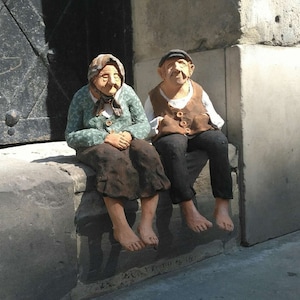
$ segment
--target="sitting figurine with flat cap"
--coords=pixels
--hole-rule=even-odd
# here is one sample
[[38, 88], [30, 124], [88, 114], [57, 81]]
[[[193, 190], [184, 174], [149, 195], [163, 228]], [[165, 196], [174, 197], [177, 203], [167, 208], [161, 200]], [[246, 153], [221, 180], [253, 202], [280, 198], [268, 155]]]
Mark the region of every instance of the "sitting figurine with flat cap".
[[[166, 176], [158, 154], [153, 146], [144, 140], [150, 131], [150, 126], [140, 100], [132, 88], [125, 83], [125, 73], [123, 65], [116, 57], [110, 54], [99, 54], [91, 63], [88, 69], [88, 83], [76, 92], [69, 107], [68, 119], [65, 134], [68, 145], [76, 150], [76, 157], [82, 162], [94, 169], [96, 173], [96, 188], [103, 198], [109, 215], [112, 221], [114, 237], [126, 250], [133, 251], [141, 250], [147, 246], [158, 246], [158, 239], [152, 227], [158, 200], [158, 191], [169, 189], [170, 183]], [[141, 218], [137, 229], [139, 236], [134, 233], [127, 221], [124, 210], [124, 202], [141, 199]]]
[[212, 189], [215, 200], [214, 216], [218, 227], [229, 232], [234, 229], [234, 225], [229, 214], [229, 200], [233, 198], [231, 172], [228, 157], [228, 142], [226, 137], [221, 131], [224, 121], [215, 110], [207, 94], [200, 85], [191, 79], [195, 67], [191, 57], [187, 52], [179, 49], [172, 49], [161, 58], [158, 67], [158, 72], [162, 80], [155, 88], [151, 90], [145, 104], [145, 111], [152, 128], [150, 136], [153, 144], [160, 155], [167, 175], [171, 182], [170, 194], [173, 204], [179, 204], [188, 227], [195, 232], [202, 232], [211, 227], [213, 223], [200, 214], [193, 201], [195, 194], [193, 186], [195, 181], [191, 179], [187, 163], [187, 153], [198, 150], [204, 150], [208, 154]]

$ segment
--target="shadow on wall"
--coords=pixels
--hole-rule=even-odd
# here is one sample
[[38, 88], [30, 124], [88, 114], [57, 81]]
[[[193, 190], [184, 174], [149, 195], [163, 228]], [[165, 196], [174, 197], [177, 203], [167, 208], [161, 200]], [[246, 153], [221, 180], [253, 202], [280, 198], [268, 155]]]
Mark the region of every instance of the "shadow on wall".
[[[112, 230], [112, 224], [106, 210], [104, 202], [101, 196], [96, 190], [96, 186], [94, 172], [89, 168], [81, 164], [74, 156], [70, 157], [59, 156], [35, 161], [36, 162], [54, 162], [64, 164], [71, 164], [79, 167], [84, 170], [86, 181], [84, 184], [86, 190], [75, 193], [75, 201], [78, 205], [74, 216], [74, 224], [80, 242], [79, 253], [79, 279], [83, 282], [92, 282], [105, 279], [133, 268], [141, 267], [155, 263], [158, 259], [168, 259], [191, 251], [200, 244], [204, 244], [215, 239], [220, 233], [204, 233], [200, 236], [188, 229], [182, 220], [180, 211], [177, 206], [173, 207], [168, 191], [161, 193], [157, 210], [156, 219], [156, 228], [160, 241], [159, 245], [157, 249], [150, 248], [139, 252], [131, 253], [123, 250], [118, 242], [115, 241]], [[189, 168], [195, 180], [208, 160], [206, 153], [202, 151], [194, 151], [188, 155]], [[140, 218], [139, 201], [128, 201], [125, 206], [126, 215], [129, 223], [135, 231]], [[200, 165], [193, 164], [194, 160], [201, 161]], [[213, 208], [206, 208], [207, 212]], [[202, 206], [201, 211], [206, 210]], [[198, 203], [195, 197], [195, 203]], [[211, 204], [213, 207], [213, 200]]]
[[[79, 266], [79, 280], [86, 283], [94, 282], [98, 280], [103, 280], [123, 272], [123, 276], [139, 276], [138, 274], [134, 275], [134, 272], [128, 273], [128, 270], [133, 270], [158, 263], [166, 262], [166, 265], [176, 263], [167, 261], [180, 257], [182, 255], [187, 255], [193, 262], [193, 255], [211, 256], [209, 253], [192, 254], [194, 249], [201, 245], [208, 244], [216, 240], [220, 240], [220, 244], [225, 243], [236, 236], [236, 231], [232, 233], [226, 233], [216, 228], [199, 234], [192, 231], [187, 227], [183, 219], [178, 205], [173, 206], [170, 196], [168, 191], [161, 193], [156, 213], [156, 218], [155, 223], [160, 242], [157, 249], [149, 248], [135, 252], [129, 252], [122, 249], [119, 243], [114, 240], [112, 230], [112, 224], [107, 214], [103, 200], [96, 190], [84, 193], [81, 197], [80, 204], [76, 212], [75, 220], [77, 231], [80, 241]], [[206, 153], [202, 151], [196, 151], [189, 153], [187, 158], [190, 171], [194, 178], [198, 178], [200, 172], [208, 162], [208, 158]], [[214, 206], [214, 200], [209, 185], [207, 195], [201, 193], [200, 199], [196, 197], [193, 199], [197, 207], [201, 204], [201, 212], [211, 220]], [[139, 202], [133, 201], [126, 204], [125, 209], [128, 221], [135, 232], [140, 219]], [[202, 162], [196, 167], [195, 160]], [[239, 223], [235, 215], [234, 220], [235, 224]]]

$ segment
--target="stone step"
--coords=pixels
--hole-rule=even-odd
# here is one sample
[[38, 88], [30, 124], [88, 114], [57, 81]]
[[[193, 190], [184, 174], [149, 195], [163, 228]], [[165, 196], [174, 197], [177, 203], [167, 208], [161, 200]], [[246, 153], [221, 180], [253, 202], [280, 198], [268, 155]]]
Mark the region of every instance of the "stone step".
[[[180, 211], [177, 205], [172, 205], [167, 193], [161, 194], [155, 222], [155, 227], [161, 241], [157, 249], [150, 248], [134, 253], [124, 251], [112, 236], [112, 227], [103, 202], [95, 187], [95, 175], [93, 170], [77, 161], [74, 150], [68, 147], [65, 142], [51, 142], [0, 149], [1, 180], [0, 189], [1, 222], [0, 251], [5, 254], [2, 260], [2, 281], [6, 282], [4, 294], [8, 296], [21, 294], [26, 296], [39, 295], [45, 299], [58, 299], [57, 295], [68, 295], [73, 299], [82, 299], [83, 295], [100, 295], [107, 292], [162, 273], [171, 271], [225, 251], [233, 247], [238, 243], [239, 230], [238, 217], [238, 193], [236, 173], [232, 172], [234, 187], [234, 198], [231, 203], [231, 208], [236, 230], [232, 234], [225, 233], [215, 227], [201, 234], [196, 234], [189, 230], [182, 220]], [[206, 164], [195, 184], [197, 195], [195, 201], [201, 211], [207, 218], [212, 219], [214, 200], [211, 194], [208, 164]], [[139, 201], [134, 201], [126, 209], [128, 219], [135, 231], [140, 217]], [[235, 148], [230, 145], [229, 150], [231, 163], [234, 171], [237, 158]], [[78, 221], [76, 227], [74, 223], [75, 215]], [[24, 273], [28, 274], [25, 282], [23, 278]]]

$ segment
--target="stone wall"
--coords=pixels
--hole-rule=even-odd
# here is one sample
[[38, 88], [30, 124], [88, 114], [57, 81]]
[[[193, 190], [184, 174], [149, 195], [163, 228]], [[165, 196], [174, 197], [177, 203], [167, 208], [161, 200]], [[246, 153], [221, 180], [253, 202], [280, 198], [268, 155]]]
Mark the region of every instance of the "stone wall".
[[258, 0], [242, 0], [240, 2], [241, 36], [239, 39], [239, 44], [260, 44], [274, 46], [282, 46], [284, 47], [299, 46], [300, 40], [300, 30], [299, 32], [300, 22], [299, 16], [300, 10], [299, 0], [290, 0], [280, 1], [266, 0], [262, 1]]
[[231, 1], [217, 0], [208, 1], [204, 0], [190, 0], [186, 1], [178, 0], [173, 1], [169, 0], [163, 2], [158, 0], [148, 0], [142, 1], [136, 0], [132, 0], [133, 38], [133, 46], [135, 53], [135, 61], [138, 62], [160, 57], [163, 53], [171, 49], [180, 47], [191, 53], [206, 50], [222, 48], [237, 43], [241, 35], [239, 6], [240, 1], [236, 0]]
[[250, 245], [291, 232], [299, 229], [300, 209], [298, 198], [300, 191], [299, 181], [300, 155], [300, 150], [298, 146], [298, 124], [300, 88], [298, 84], [300, 77], [300, 63], [298, 59], [300, 53], [300, 49], [295, 47], [286, 48], [266, 46], [244, 45], [230, 48], [226, 50], [226, 65], [228, 133], [229, 141], [238, 146], [242, 159], [240, 167], [240, 183], [243, 230], [243, 243]]
[[135, 58], [136, 63], [153, 59], [158, 59], [162, 54], [170, 49], [181, 47], [190, 53], [223, 48], [238, 44], [259, 44], [279, 46], [292, 46], [299, 45], [300, 39], [299, 29], [300, 25], [299, 15], [300, 9], [298, 0], [277, 1], [269, 0], [232, 0], [228, 1], [220, 0], [189, 0], [185, 1], [179, 0], [174, 1], [168, 0], [162, 2], [158, 0], [132, 0], [133, 35]]
[[[0, 247], [1, 259], [0, 264], [1, 268], [0, 277], [0, 298], [4, 300], [31, 299], [42, 299], [47, 300], [60, 299], [77, 285], [77, 261], [76, 236], [73, 223], [74, 217], [74, 184], [72, 179], [68, 174], [53, 166], [40, 163], [31, 163], [25, 160], [33, 156], [22, 147], [15, 153], [12, 149], [0, 154], [0, 180]], [[41, 155], [37, 147], [34, 155]]]

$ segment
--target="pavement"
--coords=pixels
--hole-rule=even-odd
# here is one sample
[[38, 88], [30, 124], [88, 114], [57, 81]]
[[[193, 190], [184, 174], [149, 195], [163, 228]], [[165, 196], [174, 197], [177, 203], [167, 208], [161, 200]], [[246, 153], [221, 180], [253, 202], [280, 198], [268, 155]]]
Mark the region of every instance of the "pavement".
[[215, 299], [230, 300], [300, 300], [300, 230], [296, 232], [255, 245], [251, 247], [239, 247], [234, 251], [207, 259], [188, 267], [183, 268], [179, 271], [160, 275], [114, 292], [98, 297], [91, 300], [103, 300], [107, 299], [112, 300], [162, 300], [166, 299], [177, 300], [211, 300]]

